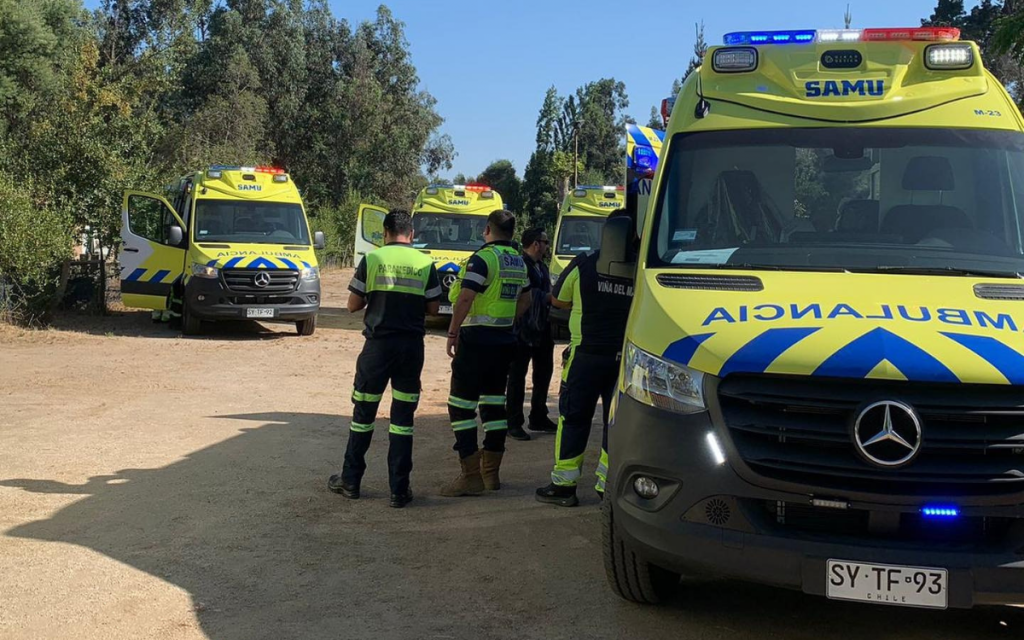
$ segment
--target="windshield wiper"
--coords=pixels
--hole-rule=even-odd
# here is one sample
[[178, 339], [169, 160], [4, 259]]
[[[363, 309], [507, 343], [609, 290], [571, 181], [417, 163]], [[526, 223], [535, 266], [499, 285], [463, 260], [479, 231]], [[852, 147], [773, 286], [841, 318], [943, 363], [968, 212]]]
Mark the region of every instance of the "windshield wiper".
[[762, 271], [788, 271], [811, 272], [833, 272], [840, 273], [848, 271], [841, 267], [826, 266], [792, 265], [770, 265], [747, 263], [680, 263], [671, 265], [674, 267], [681, 267], [705, 269], [739, 270]]
[[863, 272], [896, 273], [910, 275], [931, 275], [961, 277], [984, 277], [1018, 279], [1024, 278], [1021, 273], [1012, 271], [998, 271], [982, 269], [971, 269], [951, 267], [931, 267], [896, 265], [884, 265], [865, 269], [851, 269], [852, 271]]

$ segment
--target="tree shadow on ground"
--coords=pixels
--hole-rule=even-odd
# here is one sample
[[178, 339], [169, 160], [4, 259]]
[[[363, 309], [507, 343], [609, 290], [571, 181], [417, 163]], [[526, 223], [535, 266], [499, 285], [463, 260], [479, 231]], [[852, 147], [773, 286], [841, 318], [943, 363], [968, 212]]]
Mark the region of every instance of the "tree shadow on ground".
[[588, 491], [584, 509], [559, 509], [536, 503], [529, 495], [550, 470], [550, 447], [511, 442], [503, 475], [509, 489], [479, 498], [448, 500], [436, 496], [436, 488], [455, 472], [451, 435], [443, 415], [424, 416], [418, 420], [413, 486], [418, 499], [405, 511], [386, 508], [386, 430], [377, 429], [362, 500], [350, 502], [325, 490], [325, 477], [338, 466], [348, 421], [330, 414], [269, 413], [220, 417], [260, 425], [157, 469], [126, 469], [76, 485], [36, 479], [6, 479], [0, 485], [40, 493], [67, 493], [85, 496], [47, 519], [15, 527], [8, 536], [74, 544], [96, 551], [184, 589], [191, 595], [202, 630], [212, 640], [251, 640], [255, 638], [515, 638], [789, 638], [958, 638], [1019, 636], [1024, 620], [1014, 609], [961, 612], [927, 612], [849, 605], [761, 587], [714, 580], [687, 583], [676, 602], [660, 609], [637, 607], [617, 601], [605, 585], [601, 556], [601, 517]]
[[118, 311], [102, 316], [93, 315], [63, 314], [55, 319], [51, 327], [57, 330], [109, 337], [153, 338], [228, 341], [250, 341], [288, 338], [296, 335], [293, 323], [263, 324], [253, 321], [239, 320], [235, 321], [203, 322], [202, 333], [197, 336], [186, 337], [182, 335], [180, 328], [176, 328], [165, 322], [153, 322], [150, 311]]

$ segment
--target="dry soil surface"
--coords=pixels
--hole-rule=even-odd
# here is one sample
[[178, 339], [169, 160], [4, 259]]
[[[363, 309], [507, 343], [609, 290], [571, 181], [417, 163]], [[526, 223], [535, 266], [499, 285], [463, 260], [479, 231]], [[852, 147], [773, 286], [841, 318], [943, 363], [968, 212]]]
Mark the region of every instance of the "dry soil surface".
[[525, 639], [594, 638], [1021, 638], [1024, 618], [1018, 609], [991, 609], [966, 612], [927, 612], [839, 603], [773, 589], [714, 579], [686, 580], [676, 600], [660, 608], [637, 607], [617, 600], [606, 586], [601, 557], [600, 515], [593, 490], [585, 488], [580, 509], [561, 509], [534, 502], [533, 489], [546, 482], [554, 444], [551, 435], [509, 444], [501, 492], [475, 499], [442, 499], [436, 490], [457, 468], [445, 412], [448, 372], [441, 329], [428, 336], [423, 399], [417, 425], [413, 505], [402, 511], [387, 508], [385, 430], [377, 434], [361, 501], [350, 502], [325, 490], [325, 478], [340, 466], [351, 407], [348, 400], [355, 358], [361, 346], [360, 318], [344, 311], [346, 271], [325, 278], [325, 307], [316, 336], [297, 338], [290, 326], [243, 324], [220, 325], [201, 338], [185, 339], [141, 313], [64, 320], [45, 332], [0, 328], [0, 638], [209, 638], [213, 640], [407, 638]]

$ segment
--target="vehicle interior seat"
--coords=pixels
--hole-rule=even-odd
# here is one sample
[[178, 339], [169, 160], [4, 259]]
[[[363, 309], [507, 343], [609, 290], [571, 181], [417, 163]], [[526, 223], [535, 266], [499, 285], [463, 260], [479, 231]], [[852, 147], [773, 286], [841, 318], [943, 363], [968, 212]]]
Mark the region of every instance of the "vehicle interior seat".
[[875, 233], [879, 232], [880, 214], [880, 204], [877, 200], [865, 199], [850, 199], [840, 204], [835, 225], [835, 231], [849, 233]]
[[[932, 231], [951, 228], [973, 229], [974, 225], [966, 213], [957, 207], [941, 204], [903, 204], [890, 208], [883, 221], [881, 231], [885, 234], [902, 236], [904, 243], [914, 244], [929, 236]], [[952, 167], [947, 158], [935, 156], [920, 156], [911, 159], [905, 170], [902, 182], [903, 189], [911, 192], [924, 191], [941, 193], [955, 190], [955, 179]]]

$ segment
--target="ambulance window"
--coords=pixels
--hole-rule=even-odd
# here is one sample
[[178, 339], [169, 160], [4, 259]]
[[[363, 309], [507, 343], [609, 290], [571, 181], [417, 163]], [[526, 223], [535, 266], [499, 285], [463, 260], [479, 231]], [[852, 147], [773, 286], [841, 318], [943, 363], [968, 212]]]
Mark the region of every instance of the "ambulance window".
[[167, 245], [169, 227], [176, 223], [169, 209], [160, 201], [153, 198], [139, 195], [130, 195], [128, 201], [128, 212], [129, 230], [134, 234], [151, 241]]

